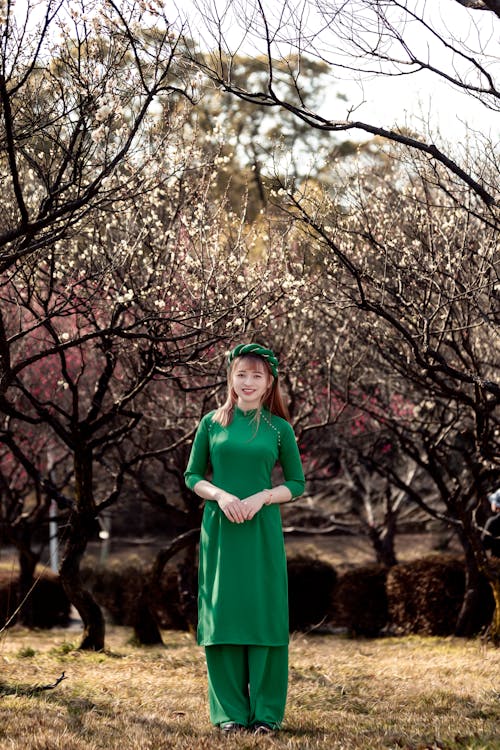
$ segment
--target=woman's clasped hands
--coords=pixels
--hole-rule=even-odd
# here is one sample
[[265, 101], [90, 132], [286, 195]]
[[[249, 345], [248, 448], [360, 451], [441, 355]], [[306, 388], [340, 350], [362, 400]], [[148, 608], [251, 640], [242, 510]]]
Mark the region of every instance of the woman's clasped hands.
[[228, 520], [233, 523], [242, 523], [251, 519], [258, 513], [268, 500], [268, 496], [264, 490], [241, 500], [237, 497], [229, 493], [223, 492], [218, 493], [216, 499], [220, 508]]

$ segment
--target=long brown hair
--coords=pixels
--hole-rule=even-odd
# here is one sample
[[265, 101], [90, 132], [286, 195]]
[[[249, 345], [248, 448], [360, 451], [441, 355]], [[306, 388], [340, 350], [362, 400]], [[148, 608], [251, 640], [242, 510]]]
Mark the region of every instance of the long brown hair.
[[233, 372], [236, 367], [241, 361], [246, 360], [260, 365], [268, 374], [270, 381], [270, 385], [266, 392], [256, 415], [258, 421], [260, 417], [260, 409], [263, 407], [267, 408], [270, 412], [288, 421], [290, 420], [288, 409], [285, 403], [278, 379], [278, 377], [274, 378], [268, 364], [264, 358], [255, 354], [246, 354], [235, 358], [231, 363], [228, 369], [227, 377], [228, 383], [228, 391], [226, 400], [222, 406], [217, 409], [212, 419], [225, 427], [231, 423], [235, 406], [237, 403], [237, 396], [232, 385]]

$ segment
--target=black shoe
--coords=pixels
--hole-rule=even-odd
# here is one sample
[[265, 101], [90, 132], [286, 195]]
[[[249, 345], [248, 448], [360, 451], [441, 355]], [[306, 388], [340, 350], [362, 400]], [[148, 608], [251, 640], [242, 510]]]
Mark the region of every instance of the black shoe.
[[251, 729], [254, 734], [258, 735], [271, 734], [275, 731], [275, 727], [265, 722], [257, 722], [252, 725]]
[[227, 721], [219, 725], [220, 731], [224, 734], [230, 734], [240, 732], [245, 730], [246, 728], [245, 726], [236, 722], [231, 721]]

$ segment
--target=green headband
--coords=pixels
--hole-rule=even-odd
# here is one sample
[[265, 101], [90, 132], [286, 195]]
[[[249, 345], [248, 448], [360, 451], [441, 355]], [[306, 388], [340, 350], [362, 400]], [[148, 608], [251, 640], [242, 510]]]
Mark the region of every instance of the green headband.
[[262, 357], [268, 364], [274, 378], [278, 378], [278, 360], [272, 351], [256, 343], [251, 343], [247, 344], [241, 344], [235, 347], [228, 355], [228, 367], [236, 357], [247, 355], [256, 355]]

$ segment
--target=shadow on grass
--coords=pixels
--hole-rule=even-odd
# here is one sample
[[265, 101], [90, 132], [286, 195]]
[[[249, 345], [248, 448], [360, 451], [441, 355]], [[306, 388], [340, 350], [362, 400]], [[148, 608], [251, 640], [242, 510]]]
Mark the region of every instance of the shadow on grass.
[[63, 671], [61, 675], [54, 683], [43, 685], [36, 684], [34, 685], [10, 684], [0, 681], [0, 697], [12, 695], [32, 697], [54, 689], [65, 679], [65, 674]]
[[64, 707], [70, 716], [80, 716], [90, 711], [94, 710], [97, 706], [93, 701], [83, 698], [63, 698], [56, 694], [47, 694], [47, 689], [51, 689], [54, 686], [43, 686], [23, 684], [10, 684], [0, 681], [0, 698], [9, 696], [35, 698], [43, 695], [45, 700], [55, 703]]

